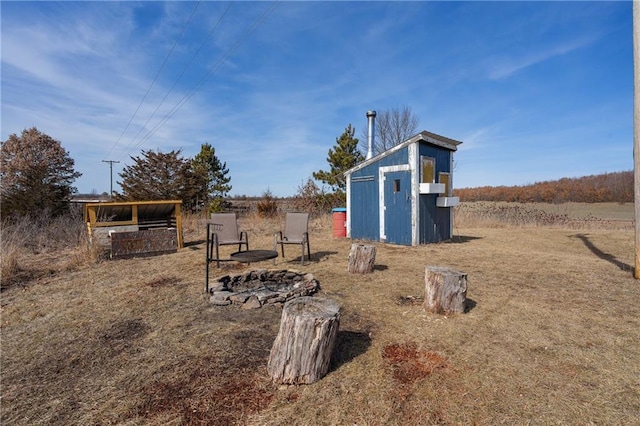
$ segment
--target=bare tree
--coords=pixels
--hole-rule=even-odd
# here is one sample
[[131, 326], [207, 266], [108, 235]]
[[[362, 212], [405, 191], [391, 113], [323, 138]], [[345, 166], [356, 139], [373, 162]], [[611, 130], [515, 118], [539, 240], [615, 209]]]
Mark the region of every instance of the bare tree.
[[[394, 108], [378, 112], [375, 121], [375, 134], [373, 150], [375, 156], [405, 141], [416, 134], [418, 129], [419, 121], [418, 117], [414, 115], [410, 107], [405, 106], [400, 109]], [[367, 153], [368, 143], [368, 128], [364, 129], [361, 144], [361, 150]]]

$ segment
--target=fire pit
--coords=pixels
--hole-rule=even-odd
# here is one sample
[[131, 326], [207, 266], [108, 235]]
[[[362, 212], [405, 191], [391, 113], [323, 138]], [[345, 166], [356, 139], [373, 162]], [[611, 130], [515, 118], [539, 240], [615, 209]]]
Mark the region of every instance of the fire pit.
[[319, 283], [312, 274], [286, 270], [268, 270], [260, 269], [233, 276], [227, 275], [215, 278], [209, 288], [211, 294], [210, 302], [216, 306], [237, 305], [247, 309], [259, 308], [266, 304], [281, 305], [294, 298], [312, 295], [320, 289]]

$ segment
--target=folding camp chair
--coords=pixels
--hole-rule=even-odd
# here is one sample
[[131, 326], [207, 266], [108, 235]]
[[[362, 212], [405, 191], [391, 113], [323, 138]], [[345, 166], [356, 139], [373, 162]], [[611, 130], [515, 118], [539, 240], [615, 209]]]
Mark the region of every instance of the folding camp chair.
[[[211, 221], [215, 226], [208, 226], [207, 237], [207, 264], [211, 261], [216, 261], [218, 267], [220, 267], [219, 246], [226, 245], [238, 245], [238, 251], [242, 251], [243, 244], [247, 250], [249, 250], [247, 232], [238, 230], [237, 218], [235, 213], [211, 213]], [[213, 256], [213, 251], [215, 247], [215, 259]]]
[[285, 228], [284, 233], [281, 231], [276, 232], [274, 236], [274, 251], [277, 251], [277, 245], [280, 244], [283, 259], [284, 257], [284, 244], [301, 244], [301, 264], [304, 265], [305, 253], [305, 245], [307, 250], [307, 257], [310, 261], [310, 248], [308, 230], [308, 225], [309, 213], [287, 213], [286, 215]]

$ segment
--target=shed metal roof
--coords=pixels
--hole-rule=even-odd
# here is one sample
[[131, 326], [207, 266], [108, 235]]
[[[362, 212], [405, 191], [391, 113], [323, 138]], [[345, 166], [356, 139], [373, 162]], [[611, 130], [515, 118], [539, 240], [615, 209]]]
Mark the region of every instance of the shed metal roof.
[[368, 160], [366, 160], [343, 173], [346, 175], [350, 174], [379, 160], [393, 153], [402, 149], [411, 144], [420, 142], [421, 141], [453, 151], [457, 151], [457, 146], [463, 142], [445, 137], [425, 130], [411, 137], [405, 141], [375, 156]]
[[100, 218], [106, 218], [109, 220], [118, 219], [131, 216], [131, 210], [134, 205], [137, 207], [137, 215], [140, 220], [145, 220], [169, 217], [175, 213], [176, 205], [182, 205], [182, 200], [170, 200], [166, 201], [151, 201], [117, 202], [87, 203], [85, 208], [91, 208], [96, 209], [96, 216]]
[[417, 141], [421, 139], [433, 144], [443, 147], [452, 151], [456, 151], [458, 145], [463, 142], [449, 138], [430, 132], [426, 131], [422, 131], [408, 140], [409, 141], [415, 140]]

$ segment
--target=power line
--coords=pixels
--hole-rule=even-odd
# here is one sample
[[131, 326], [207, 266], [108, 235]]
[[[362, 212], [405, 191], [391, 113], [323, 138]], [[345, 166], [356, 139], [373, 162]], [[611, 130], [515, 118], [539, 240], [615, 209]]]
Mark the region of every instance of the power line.
[[[183, 68], [179, 76], [175, 80], [171, 87], [164, 96], [158, 105], [144, 124], [130, 142], [123, 150], [123, 155], [129, 149], [156, 114], [156, 113], [164, 103], [175, 87], [184, 75], [206, 43], [218, 27], [233, 3], [229, 3], [215, 24], [205, 38], [204, 38], [199, 47], [192, 56], [190, 60]], [[140, 145], [140, 144], [134, 146], [134, 148]]]
[[261, 16], [257, 18], [254, 22], [236, 42], [209, 70], [193, 87], [161, 120], [153, 129], [148, 132], [142, 140], [133, 147], [134, 149], [140, 146], [158, 131], [166, 122], [170, 118], [197, 92], [211, 74], [219, 69], [237, 50], [240, 46], [255, 30], [261, 24], [273, 13], [280, 0], [276, 0], [270, 4], [270, 5]]
[[194, 7], [188, 19], [185, 23], [180, 33], [174, 42], [172, 47], [166, 56], [162, 64], [156, 74], [139, 104], [120, 135], [116, 141], [113, 145], [107, 156], [110, 156], [113, 151], [124, 135], [130, 126], [140, 109], [156, 82], [161, 72], [164, 68], [167, 63], [169, 58], [172, 54], [176, 47], [178, 42], [182, 37], [186, 29], [189, 25], [194, 15], [200, 4], [199, 0]]

